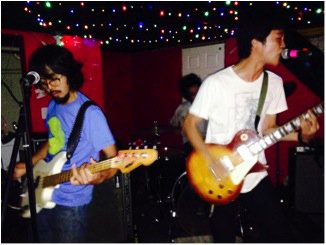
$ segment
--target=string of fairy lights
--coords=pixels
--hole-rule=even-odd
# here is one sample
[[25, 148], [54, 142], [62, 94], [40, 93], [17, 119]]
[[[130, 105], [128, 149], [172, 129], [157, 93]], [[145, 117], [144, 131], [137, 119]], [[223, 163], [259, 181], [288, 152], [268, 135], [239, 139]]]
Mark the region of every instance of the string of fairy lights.
[[[231, 1], [185, 2], [113, 2], [93, 1], [89, 2], [67, 1], [60, 2], [52, 1], [26, 1], [24, 9], [24, 13], [34, 20], [40, 30], [52, 31], [70, 35], [78, 35], [84, 38], [99, 40], [103, 46], [118, 45], [158, 45], [187, 44], [221, 40], [234, 36], [236, 32], [237, 25], [240, 20], [239, 13], [244, 5], [248, 8], [254, 8], [257, 2]], [[301, 25], [312, 26], [324, 19], [324, 6], [322, 1], [317, 7], [306, 2], [277, 2], [271, 2], [282, 11], [287, 11], [289, 18], [289, 22], [293, 25]]]

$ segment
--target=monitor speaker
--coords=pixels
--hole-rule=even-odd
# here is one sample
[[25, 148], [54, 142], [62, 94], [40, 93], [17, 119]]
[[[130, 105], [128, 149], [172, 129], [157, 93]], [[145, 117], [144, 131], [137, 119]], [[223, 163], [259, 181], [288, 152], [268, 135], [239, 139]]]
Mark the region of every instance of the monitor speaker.
[[130, 174], [122, 174], [119, 172], [115, 177], [99, 185], [95, 185], [94, 190], [92, 203], [90, 205], [88, 229], [88, 241], [92, 243], [108, 243], [131, 242], [133, 238], [132, 213], [130, 181]]
[[296, 211], [308, 213], [324, 213], [324, 150], [319, 151], [314, 148], [308, 147], [297, 147], [290, 150], [289, 159], [289, 176], [290, 198], [290, 204]]

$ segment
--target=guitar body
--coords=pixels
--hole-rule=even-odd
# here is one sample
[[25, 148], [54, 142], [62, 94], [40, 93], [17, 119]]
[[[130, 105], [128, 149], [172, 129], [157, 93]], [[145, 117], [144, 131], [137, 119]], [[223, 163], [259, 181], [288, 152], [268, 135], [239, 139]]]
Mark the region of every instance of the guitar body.
[[[251, 142], [256, 141], [258, 137], [254, 131], [250, 130], [240, 130], [234, 137], [231, 143], [227, 145], [215, 145], [213, 144], [207, 145], [209, 151], [216, 161], [212, 163], [206, 159], [203, 155], [197, 152], [193, 152], [190, 156], [187, 162], [187, 174], [190, 183], [196, 192], [201, 198], [210, 203], [224, 205], [229, 203], [236, 199], [240, 193], [244, 178], [250, 171], [257, 162], [259, 156], [255, 155], [244, 156], [238, 153], [239, 148], [251, 144]], [[225, 175], [220, 178], [218, 178], [214, 172], [215, 167], [214, 164], [221, 164], [226, 167], [227, 170]]]
[[[300, 129], [301, 125], [301, 121], [306, 119], [309, 115], [307, 111], [276, 129], [272, 132], [261, 137], [258, 136], [255, 131], [247, 129], [241, 130], [236, 134], [230, 144], [226, 145], [208, 145], [208, 150], [213, 159], [208, 160], [208, 156], [205, 156], [198, 152], [193, 152], [188, 159], [187, 164], [187, 174], [190, 183], [199, 196], [200, 196], [206, 201], [215, 204], [227, 204], [237, 198], [241, 190], [244, 179], [249, 172], [265, 171], [267, 166], [257, 163], [259, 153], [266, 149], [280, 140], [285, 136]], [[320, 116], [324, 110], [324, 104], [323, 102], [310, 109], [316, 116]]]
[[[63, 166], [67, 160], [66, 156], [66, 152], [60, 152], [49, 162], [41, 160], [37, 163], [33, 169], [33, 174], [35, 186], [36, 211], [38, 213], [43, 208], [54, 208], [56, 204], [51, 201], [54, 188], [57, 188], [59, 185], [43, 188], [43, 181], [45, 176], [56, 174], [61, 172]], [[29, 200], [28, 191], [27, 191], [20, 196], [22, 196], [21, 205], [23, 210], [22, 217], [27, 218], [31, 217], [29, 206]]]

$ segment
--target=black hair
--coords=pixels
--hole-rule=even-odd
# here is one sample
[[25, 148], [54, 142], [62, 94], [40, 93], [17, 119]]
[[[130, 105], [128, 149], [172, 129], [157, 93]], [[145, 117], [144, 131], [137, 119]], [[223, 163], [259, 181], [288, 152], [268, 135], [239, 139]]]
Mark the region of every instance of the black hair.
[[31, 55], [29, 69], [36, 72], [42, 77], [47, 78], [52, 78], [52, 73], [51, 75], [46, 67], [49, 67], [54, 73], [61, 74], [67, 77], [68, 84], [71, 90], [79, 90], [84, 82], [84, 78], [82, 72], [81, 73], [82, 64], [75, 60], [72, 53], [67, 49], [61, 46], [51, 44], [40, 47]]
[[199, 88], [202, 82], [201, 78], [195, 74], [194, 73], [190, 73], [190, 74], [183, 76], [179, 81], [179, 88], [180, 92], [184, 98], [190, 101], [191, 99], [189, 94], [188, 89], [196, 84]]
[[240, 59], [246, 58], [250, 55], [251, 51], [251, 41], [254, 39], [263, 43], [265, 42], [267, 37], [272, 30], [284, 30], [287, 28], [285, 24], [286, 22], [282, 13], [282, 12], [273, 8], [267, 8], [262, 1], [262, 5], [258, 5], [255, 9], [249, 9], [243, 12], [239, 19], [239, 28], [237, 36], [238, 52]]

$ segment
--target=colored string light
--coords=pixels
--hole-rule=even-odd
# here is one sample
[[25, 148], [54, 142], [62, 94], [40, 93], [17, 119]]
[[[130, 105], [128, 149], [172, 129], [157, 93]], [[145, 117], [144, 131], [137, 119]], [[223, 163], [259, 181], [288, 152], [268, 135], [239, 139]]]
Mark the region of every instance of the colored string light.
[[[236, 35], [240, 12], [243, 5], [254, 7], [256, 2], [228, 1], [223, 2], [217, 1], [212, 1], [206, 2], [206, 7], [198, 3], [198, 6], [191, 8], [192, 4], [186, 9], [186, 4], [180, 4], [180, 7], [170, 8], [158, 7], [153, 3], [146, 3], [131, 2], [117, 3], [104, 7], [101, 4], [93, 5], [89, 2], [83, 2], [73, 5], [69, 5], [64, 2], [34, 2], [30, 1], [24, 6], [23, 11], [26, 15], [36, 15], [39, 27], [56, 32], [64, 27], [67, 34], [78, 35], [83, 35], [88, 38], [96, 38], [100, 40], [102, 45], [111, 45], [113, 42], [105, 42], [110, 38], [117, 43], [122, 43], [126, 42], [135, 44], [140, 43], [152, 44], [157, 43], [162, 40], [167, 43], [188, 43], [229, 37]], [[322, 3], [318, 8], [312, 8], [305, 6], [299, 2], [282, 2], [276, 1], [274, 5], [288, 12], [289, 16], [289, 22], [300, 25], [305, 24], [312, 25], [314, 23], [314, 18], [319, 18], [318, 22], [323, 18], [324, 10]], [[70, 13], [70, 18], [62, 14], [58, 20], [59, 15], [51, 14], [54, 10], [58, 11], [59, 8], [62, 13]], [[154, 16], [162, 17], [166, 17], [153, 24]], [[82, 14], [93, 14], [91, 18], [80, 18]], [[146, 15], [151, 16], [149, 24], [146, 19]], [[87, 31], [87, 34], [80, 34], [82, 30]], [[116, 36], [113, 39], [108, 37], [108, 35]], [[140, 16], [144, 17], [142, 21], [138, 20]], [[96, 23], [97, 18], [102, 22]]]

